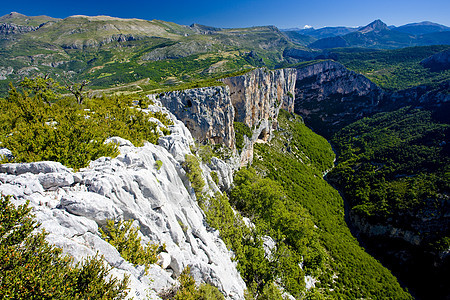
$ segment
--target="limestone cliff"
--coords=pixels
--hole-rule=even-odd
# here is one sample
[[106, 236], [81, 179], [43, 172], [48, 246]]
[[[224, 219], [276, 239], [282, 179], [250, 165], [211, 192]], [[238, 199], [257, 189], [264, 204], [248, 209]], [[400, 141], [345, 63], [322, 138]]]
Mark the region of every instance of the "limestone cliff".
[[241, 165], [244, 165], [252, 161], [253, 153], [253, 144], [258, 140], [266, 141], [270, 140], [273, 128], [277, 127], [277, 119], [280, 108], [284, 109], [290, 112], [294, 112], [294, 101], [296, 73], [295, 69], [283, 69], [271, 71], [264, 69], [256, 69], [248, 73], [240, 76], [221, 79], [229, 87], [231, 100], [235, 113], [234, 121], [242, 122], [252, 129], [253, 133], [246, 141], [246, 145], [242, 151], [241, 156]]
[[153, 98], [160, 100], [162, 104], [168, 108], [172, 113], [186, 125], [195, 139], [201, 142], [209, 141], [213, 144], [223, 144], [231, 149], [235, 149], [235, 136], [233, 126], [233, 122], [235, 115], [230, 96], [228, 87], [218, 86], [216, 87], [209, 87], [164, 93], [159, 95], [154, 95]]
[[195, 139], [201, 142], [209, 142], [213, 144], [223, 144], [233, 150], [236, 149], [233, 123], [236, 121], [244, 123], [253, 130], [252, 136], [246, 139], [246, 144], [241, 155], [241, 166], [252, 160], [253, 150], [253, 144], [258, 140], [269, 141], [273, 129], [277, 126], [277, 119], [280, 107], [293, 113], [294, 109], [294, 90], [296, 74], [295, 69], [285, 69], [270, 71], [263, 69], [256, 69], [244, 75], [222, 79], [226, 86], [210, 87], [163, 93], [159, 95], [153, 95], [151, 99], [157, 99], [186, 124]]
[[342, 127], [366, 115], [374, 112], [383, 94], [382, 90], [368, 79], [361, 75], [349, 70], [342, 65], [333, 61], [323, 61], [297, 70], [297, 79], [295, 89], [295, 112], [301, 115], [310, 126], [316, 131], [326, 136], [329, 135], [333, 127]]
[[[125, 274], [130, 276], [130, 297], [137, 299], [160, 299], [158, 293], [171, 288], [176, 282], [176, 277], [186, 266], [190, 266], [192, 275], [197, 282], [206, 282], [215, 286], [229, 299], [243, 299], [246, 286], [236, 268], [236, 263], [231, 260], [232, 254], [220, 238], [218, 232], [208, 227], [203, 211], [199, 208], [191, 186], [180, 163], [184, 160], [185, 154], [190, 154], [190, 145], [194, 142], [185, 125], [157, 103], [148, 110], [168, 112], [175, 125], [169, 127], [171, 135], [160, 138], [159, 145], [146, 144], [142, 147], [134, 147], [129, 141], [116, 137], [108, 140], [119, 145], [120, 155], [115, 158], [102, 157], [92, 162], [88, 167], [75, 172], [56, 162], [40, 162], [20, 164], [0, 164], [0, 193], [14, 196], [13, 203], [22, 204], [28, 199], [38, 222], [49, 234], [47, 239], [50, 243], [62, 248], [64, 252], [80, 261], [99, 252], [112, 267], [112, 275], [122, 278]], [[140, 233], [143, 241], [166, 245], [167, 252], [162, 252], [159, 264], [152, 265], [146, 274], [143, 266], [135, 266], [123, 259], [114, 247], [101, 238], [98, 228], [105, 224], [107, 219], [120, 220], [135, 219], [135, 224], [140, 226]], [[219, 185], [230, 186], [230, 170], [221, 160], [215, 159], [211, 163], [211, 168], [215, 170], [219, 180]], [[218, 190], [212, 179], [208, 179], [213, 189], [210, 193]], [[209, 167], [202, 165], [206, 177]]]
[[328, 138], [339, 129], [355, 121], [382, 111], [391, 111], [406, 106], [419, 107], [441, 111], [448, 107], [450, 100], [448, 92], [450, 84], [446, 82], [434, 87], [420, 86], [393, 92], [383, 90], [364, 76], [349, 70], [339, 63], [332, 61], [323, 61], [315, 64], [297, 69], [297, 78], [295, 86], [295, 112], [303, 117], [306, 123], [318, 133]]
[[271, 120], [275, 122], [280, 108], [286, 109], [290, 112], [294, 112], [294, 90], [296, 74], [295, 69], [283, 69], [271, 71], [264, 69], [256, 69], [244, 75], [221, 79], [230, 88], [230, 93], [231, 101], [235, 109], [235, 120], [244, 123], [251, 128], [256, 127], [261, 120]]

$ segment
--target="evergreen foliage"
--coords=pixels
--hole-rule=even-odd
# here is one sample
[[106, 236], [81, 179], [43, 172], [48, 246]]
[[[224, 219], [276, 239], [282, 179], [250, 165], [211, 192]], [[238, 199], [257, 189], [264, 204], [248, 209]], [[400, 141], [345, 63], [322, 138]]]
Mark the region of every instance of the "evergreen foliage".
[[342, 129], [333, 137], [333, 141], [339, 154], [338, 165], [329, 175], [330, 180], [339, 186], [349, 203], [352, 212], [368, 218], [373, 221], [387, 223], [388, 219], [410, 223], [405, 219], [420, 211], [427, 210], [427, 207], [440, 207], [445, 194], [450, 193], [450, 151], [447, 143], [450, 130], [450, 125], [439, 123], [434, 120], [430, 111], [406, 107], [396, 111], [378, 114], [372, 117], [360, 120]]
[[185, 300], [221, 300], [225, 299], [224, 297], [217, 288], [209, 284], [203, 283], [197, 286], [193, 278], [190, 273], [190, 268], [186, 267], [182, 272], [178, 278], [180, 285], [172, 287], [169, 291], [164, 292], [159, 295], [162, 299]]
[[205, 185], [205, 183], [202, 176], [202, 170], [201, 170], [199, 161], [196, 156], [187, 154], [185, 157], [185, 161], [183, 163], [183, 167], [186, 171], [186, 174], [194, 190], [198, 200], [202, 201], [203, 197], [203, 196], [202, 192]]
[[138, 235], [139, 227], [133, 227], [133, 220], [124, 221], [120, 221], [116, 224], [111, 220], [107, 220], [106, 229], [104, 232], [101, 228], [100, 231], [103, 238], [117, 249], [121, 256], [126, 260], [136, 265], [144, 265], [147, 271], [149, 265], [156, 263], [158, 259], [158, 254], [165, 251], [165, 245], [161, 246], [149, 242], [145, 247], [142, 246], [141, 239]]
[[[326, 140], [315, 134], [305, 126], [299, 117], [281, 111], [278, 120], [281, 131], [276, 131], [270, 145], [264, 144], [255, 144], [255, 158], [253, 166], [257, 172], [274, 181], [282, 188], [289, 192], [284, 192], [285, 198], [281, 197], [287, 210], [284, 217], [289, 221], [289, 211], [301, 216], [310, 215], [309, 220], [305, 217], [292, 223], [285, 221], [279, 222], [281, 229], [285, 236], [287, 245], [300, 253], [305, 253], [304, 269], [311, 272], [319, 281], [314, 292], [307, 292], [307, 297], [313, 298], [350, 299], [365, 298], [382, 299], [411, 299], [410, 295], [401, 288], [397, 281], [388, 270], [362, 249], [350, 232], [344, 219], [344, 208], [343, 201], [338, 192], [324, 181], [321, 175], [332, 166], [334, 157], [331, 147]], [[318, 242], [310, 239], [301, 239], [309, 235], [299, 230], [298, 222], [312, 222], [317, 226]], [[245, 204], [244, 208], [252, 212], [253, 206]], [[264, 213], [270, 214], [271, 207], [265, 207]], [[271, 221], [271, 226], [276, 226], [276, 222]], [[306, 248], [299, 248], [306, 243]]]
[[240, 122], [234, 122], [234, 130], [235, 132], [236, 148], [241, 151], [244, 145], [244, 135], [250, 138], [252, 137], [252, 133], [250, 128], [244, 123]]
[[46, 233], [43, 231], [36, 233], [31, 232], [39, 226], [30, 213], [31, 209], [27, 204], [16, 207], [10, 202], [10, 197], [1, 195], [0, 206], [0, 291], [2, 299], [124, 299], [127, 294], [126, 290], [128, 281], [126, 276], [122, 281], [109, 276], [110, 269], [106, 267], [102, 258], [92, 257], [80, 264], [74, 264], [72, 259], [61, 254], [62, 250], [48, 244], [45, 239]]
[[273, 284], [276, 275], [283, 271], [277, 268], [273, 258], [266, 256], [263, 246], [263, 240], [262, 233], [258, 228], [252, 229], [246, 226], [242, 218], [239, 214], [235, 214], [226, 195], [218, 193], [214, 197], [210, 197], [201, 207], [205, 211], [208, 223], [212, 227], [220, 231], [220, 234], [226, 245], [234, 252], [238, 265], [238, 269], [246, 284], [252, 297], [257, 298], [267, 286]]
[[86, 99], [82, 105], [77, 105], [73, 98], [66, 98], [61, 95], [59, 87], [52, 79], [46, 79], [39, 77], [33, 80], [25, 79], [21, 84], [21, 91], [11, 85], [8, 97], [0, 100], [0, 140], [2, 146], [11, 150], [15, 158], [13, 162], [28, 162], [44, 160], [58, 161], [67, 166], [76, 169], [87, 166], [90, 161], [102, 156], [114, 156], [118, 154], [117, 145], [104, 143], [107, 138], [113, 136], [120, 136], [139, 146], [145, 141], [156, 143], [159, 136], [156, 123], [150, 121], [150, 117], [155, 117], [167, 126], [172, 123], [163, 113], [145, 113], [133, 104], [134, 98], [127, 96], [117, 96]]

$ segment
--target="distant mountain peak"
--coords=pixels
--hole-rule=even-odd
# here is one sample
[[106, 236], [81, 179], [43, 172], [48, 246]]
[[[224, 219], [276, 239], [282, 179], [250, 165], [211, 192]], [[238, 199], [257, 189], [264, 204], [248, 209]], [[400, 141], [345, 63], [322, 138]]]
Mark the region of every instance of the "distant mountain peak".
[[27, 17], [24, 15], [16, 12], [12, 12], [8, 14], [1, 17], [3, 19], [11, 19], [20, 18]]
[[17, 16], [24, 17], [26, 16], [17, 12], [12, 12], [8, 15], [12, 17]]
[[378, 19], [374, 21], [366, 26], [365, 26], [358, 30], [358, 32], [360, 32], [364, 34], [371, 32], [379, 32], [385, 30], [390, 30], [386, 24], [379, 19]]

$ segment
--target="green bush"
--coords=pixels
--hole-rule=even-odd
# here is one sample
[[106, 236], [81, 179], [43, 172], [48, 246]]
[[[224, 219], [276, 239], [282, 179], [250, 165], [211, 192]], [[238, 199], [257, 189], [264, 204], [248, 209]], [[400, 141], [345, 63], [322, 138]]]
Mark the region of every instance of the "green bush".
[[245, 135], [249, 138], [253, 137], [252, 136], [252, 133], [250, 128], [244, 123], [240, 122], [235, 122], [233, 123], [234, 127], [236, 144], [237, 149], [240, 150], [243, 148], [244, 144], [244, 135]]
[[116, 248], [124, 259], [136, 265], [144, 265], [147, 270], [150, 265], [156, 263], [158, 259], [158, 254], [165, 250], [165, 245], [161, 246], [149, 242], [145, 247], [142, 246], [141, 239], [138, 235], [139, 227], [132, 227], [133, 220], [121, 221], [115, 224], [113, 220], [107, 220], [106, 229], [104, 232], [101, 228], [100, 231], [103, 238]]
[[212, 179], [216, 185], [219, 185], [219, 178], [217, 172], [213, 171], [210, 174]]
[[170, 290], [158, 295], [163, 299], [186, 300], [221, 300], [225, 299], [224, 297], [217, 288], [209, 284], [203, 283], [198, 287], [195, 282], [193, 278], [190, 274], [190, 268], [186, 267], [182, 272], [178, 278], [180, 285], [177, 287], [173, 286]]
[[122, 281], [109, 276], [110, 269], [106, 267], [102, 258], [93, 257], [80, 264], [74, 264], [72, 259], [61, 254], [62, 250], [48, 244], [45, 239], [46, 233], [42, 231], [37, 233], [32, 233], [38, 226], [30, 213], [31, 209], [27, 204], [16, 207], [10, 203], [10, 197], [2, 195], [0, 205], [0, 290], [3, 299], [124, 299], [127, 294], [126, 290], [128, 281], [126, 276]]
[[[104, 144], [105, 140], [112, 136], [120, 136], [131, 141], [135, 146], [141, 146], [145, 141], [156, 143], [159, 137], [156, 123], [150, 121], [151, 116], [157, 118], [167, 126], [172, 124], [171, 120], [161, 113], [145, 113], [133, 106], [133, 98], [129, 96], [116, 96], [87, 99], [81, 105], [77, 105], [73, 98], [65, 98], [58, 93], [57, 84], [50, 79], [38, 78], [31, 80], [26, 78], [22, 84], [22, 92], [11, 86], [8, 97], [0, 100], [0, 142], [14, 154], [14, 162], [28, 162], [44, 160], [58, 161], [67, 166], [77, 169], [87, 166], [89, 162], [103, 156], [116, 156], [118, 152], [117, 146], [113, 144]], [[168, 129], [163, 129], [164, 133], [169, 133]]]
[[205, 183], [202, 176], [202, 171], [200, 167], [200, 164], [196, 156], [187, 154], [185, 157], [185, 160], [182, 165], [186, 172], [186, 174], [193, 188], [198, 199], [202, 198], [202, 192], [205, 185]]
[[163, 164], [164, 163], [160, 160], [156, 160], [156, 162], [155, 162], [157, 170], [160, 170]]

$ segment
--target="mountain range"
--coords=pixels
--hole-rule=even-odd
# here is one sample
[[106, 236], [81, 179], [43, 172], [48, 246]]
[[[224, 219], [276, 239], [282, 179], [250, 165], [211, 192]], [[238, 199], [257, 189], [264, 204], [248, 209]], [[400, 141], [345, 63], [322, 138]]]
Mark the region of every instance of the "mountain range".
[[[361, 28], [333, 27], [292, 31], [281, 31], [273, 26], [264, 26], [245, 28], [225, 29], [196, 24], [188, 26], [157, 20], [123, 19], [106, 16], [73, 16], [62, 19], [40, 16], [31, 17], [16, 13], [11, 13], [0, 18], [0, 93], [5, 94], [8, 89], [8, 81], [38, 74], [53, 74], [66, 80], [89, 80], [91, 88], [100, 89], [124, 86], [136, 92], [161, 89], [179, 85], [189, 86], [196, 82], [220, 78], [234, 72], [244, 71], [256, 67], [277, 68], [313, 59], [335, 59], [339, 57], [329, 48], [342, 47], [383, 48], [395, 48], [419, 45], [450, 44], [448, 27], [428, 22], [410, 24], [392, 29], [379, 20]], [[412, 32], [422, 33], [414, 36]]]
[[394, 26], [388, 26], [380, 20], [376, 20], [368, 25], [356, 28], [350, 27], [327, 27], [319, 29], [307, 28], [309, 29], [283, 30], [292, 40], [309, 47], [322, 49], [340, 47], [358, 47], [382, 49], [390, 49], [413, 46], [448, 44], [450, 40], [450, 27], [427, 21], [408, 24], [396, 27]]

